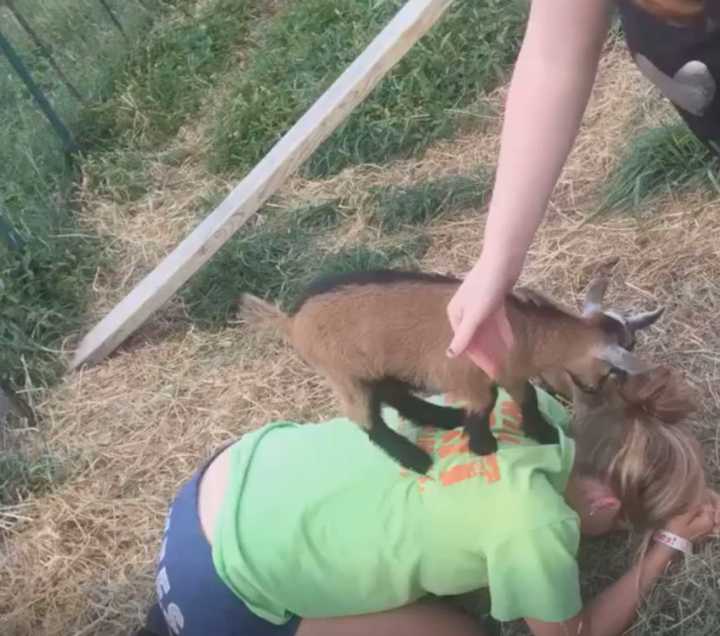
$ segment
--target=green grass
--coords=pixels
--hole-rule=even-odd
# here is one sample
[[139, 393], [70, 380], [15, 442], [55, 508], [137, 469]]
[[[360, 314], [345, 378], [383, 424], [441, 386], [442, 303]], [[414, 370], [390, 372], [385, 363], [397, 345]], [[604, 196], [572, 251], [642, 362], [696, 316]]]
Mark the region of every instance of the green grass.
[[31, 233], [22, 250], [15, 250], [0, 247], [0, 378], [15, 384], [23, 384], [26, 371], [32, 384], [45, 385], [53, 382], [64, 369], [57, 350], [63, 339], [79, 326], [86, 303], [88, 289], [92, 282], [98, 261], [95, 239], [77, 233], [71, 219], [63, 215], [52, 229], [48, 228], [42, 241]]
[[347, 222], [341, 211], [346, 202], [333, 200], [294, 209], [263, 210], [254, 227], [244, 230], [224, 247], [181, 293], [191, 320], [202, 327], [211, 328], [223, 325], [233, 316], [240, 293], [247, 292], [270, 298], [289, 309], [302, 289], [314, 278], [327, 274], [395, 267], [415, 269], [430, 245], [425, 230], [435, 220], [454, 211], [480, 207], [485, 203], [491, 183], [489, 174], [480, 171], [470, 175], [455, 175], [400, 187], [385, 187], [372, 190], [367, 196], [369, 237], [366, 232], [356, 241], [335, 250], [326, 248], [340, 237]]
[[327, 250], [326, 245], [341, 230], [344, 220], [336, 200], [295, 209], [269, 212], [260, 223], [229, 241], [202, 271], [181, 292], [191, 319], [201, 326], [210, 328], [222, 325], [233, 316], [240, 293], [247, 292], [273, 299], [288, 309], [304, 286], [317, 276], [332, 273], [374, 269], [395, 266], [412, 267], [427, 247], [427, 242], [417, 235], [399, 237], [389, 246], [368, 243], [362, 240], [334, 250]]
[[247, 44], [253, 22], [259, 15], [263, 3], [257, 0], [214, 0], [200, 5], [201, 9], [189, 14], [176, 14], [172, 20], [160, 22], [141, 46], [132, 52], [119, 82], [123, 87], [123, 92], [102, 107], [108, 126], [117, 134], [124, 135], [135, 146], [162, 143], [174, 136], [188, 117], [196, 112], [214, 85], [218, 74], [226, 69], [232, 59], [233, 51]]
[[16, 504], [32, 494], [37, 495], [47, 491], [65, 478], [65, 469], [63, 463], [56, 457], [48, 453], [35, 456], [31, 458], [23, 454], [14, 452], [5, 452], [0, 455], [0, 506]]
[[634, 209], [657, 196], [668, 193], [674, 193], [692, 188], [718, 192], [720, 188], [717, 181], [718, 162], [703, 143], [698, 140], [682, 122], [674, 125], [646, 130], [633, 141], [613, 172], [605, 189], [602, 209]]
[[73, 208], [73, 186], [81, 164], [91, 190], [120, 202], [137, 200], [149, 189], [148, 152], [157, 152], [198, 109], [220, 73], [232, 60], [235, 47], [244, 44], [261, 3], [220, 0], [198, 3], [193, 0], [148, 0], [110, 1], [128, 35], [129, 43], [113, 26], [97, 0], [17, 0], [18, 8], [50, 47], [58, 63], [86, 99], [86, 104], [79, 104], [5, 9], [0, 9], [4, 30], [57, 110], [87, 152], [72, 162], [66, 157], [59, 142], [4, 59], [0, 59], [0, 379], [25, 383], [27, 373], [32, 384], [51, 384], [63, 370], [57, 351], [63, 340], [80, 326], [102, 249], [98, 241], [78, 228]]
[[477, 175], [453, 175], [409, 186], [387, 186], [373, 191], [375, 209], [372, 214], [372, 220], [380, 226], [383, 231], [394, 232], [408, 226], [419, 226], [438, 219], [452, 212], [472, 208], [479, 208], [485, 205], [490, 194], [492, 186], [492, 176], [488, 173], [483, 172]]
[[[456, 113], [502, 81], [518, 50], [526, 15], [526, 2], [486, 0], [482, 3], [460, 0], [453, 5], [446, 16], [420, 41], [350, 117], [346, 123], [322, 145], [305, 167], [306, 174], [317, 177], [335, 174], [348, 165], [365, 162], [381, 162], [418, 153], [436, 139], [452, 135], [456, 127]], [[293, 3], [266, 28], [245, 72], [232, 81], [214, 123], [212, 169], [219, 171], [248, 171], [355, 58], [405, 2], [401, 0], [306, 0]]]
[[[78, 466], [78, 462], [69, 463], [61, 460], [60, 456], [51, 451], [34, 421], [27, 421], [23, 410], [30, 407], [23, 403], [22, 412], [18, 413], [11, 404], [11, 412], [0, 411], [0, 508], [20, 502], [32, 494], [40, 494], [50, 489], [59, 482], [64, 480], [71, 465]], [[11, 396], [6, 386], [0, 383], [0, 390]], [[15, 401], [21, 400], [18, 396], [12, 396]]]
[[[97, 263], [97, 243], [78, 229], [72, 208], [72, 187], [78, 169], [66, 156], [60, 142], [3, 56], [0, 60], [0, 217], [2, 221], [0, 247], [0, 379], [24, 382], [26, 372], [32, 383], [45, 384], [53, 381], [61, 369], [56, 350], [63, 339], [76, 327], [83, 312]], [[116, 74], [127, 54], [128, 45], [95, 0], [17, 0], [16, 6], [51, 50], [57, 62], [89, 104], [105, 98], [112, 89]], [[88, 108], [76, 100], [17, 22], [3, 7], [0, 12], [3, 32], [10, 40], [62, 119], [75, 132], [90, 121]], [[144, 11], [136, 0], [111, 3], [131, 40], [139, 38], [163, 9], [158, 4], [156, 11]]]

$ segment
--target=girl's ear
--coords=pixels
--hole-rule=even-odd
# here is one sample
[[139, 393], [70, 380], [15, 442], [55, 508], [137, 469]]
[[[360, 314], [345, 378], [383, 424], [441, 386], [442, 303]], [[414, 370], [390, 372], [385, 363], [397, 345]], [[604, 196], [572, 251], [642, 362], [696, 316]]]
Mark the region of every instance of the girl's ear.
[[590, 510], [590, 515], [592, 516], [600, 512], [615, 512], [619, 511], [621, 507], [621, 503], [619, 499], [613, 495], [603, 495], [595, 498], [591, 501]]

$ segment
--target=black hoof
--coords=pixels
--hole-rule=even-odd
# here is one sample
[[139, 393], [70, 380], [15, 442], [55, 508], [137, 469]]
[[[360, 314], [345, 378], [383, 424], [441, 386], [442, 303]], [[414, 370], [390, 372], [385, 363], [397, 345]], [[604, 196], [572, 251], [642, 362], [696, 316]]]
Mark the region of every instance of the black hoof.
[[553, 426], [547, 423], [546, 426], [541, 427], [533, 437], [539, 444], [557, 444], [559, 441], [559, 435], [557, 429]]
[[384, 425], [384, 422], [380, 421], [368, 434], [370, 440], [381, 448], [392, 458], [405, 468], [409, 469], [421, 474], [426, 474], [433, 462], [431, 456], [425, 451], [395, 431]]
[[471, 451], [477, 455], [482, 456], [490, 455], [497, 452], [498, 446], [497, 440], [490, 433], [490, 436], [478, 435], [470, 436], [469, 441], [469, 447]]
[[400, 463], [406, 468], [420, 474], [426, 474], [429, 470], [433, 463], [431, 456], [426, 452], [414, 445], [414, 450], [412, 451], [408, 450], [403, 457], [399, 459]]
[[494, 390], [493, 402], [485, 413], [474, 413], [469, 415], [465, 422], [464, 428], [465, 432], [468, 437], [470, 451], [477, 455], [483, 456], [490, 455], [496, 452], [498, 448], [498, 443], [492, 432], [490, 425], [490, 415], [494, 406], [494, 401], [497, 397], [497, 388], [493, 386]]

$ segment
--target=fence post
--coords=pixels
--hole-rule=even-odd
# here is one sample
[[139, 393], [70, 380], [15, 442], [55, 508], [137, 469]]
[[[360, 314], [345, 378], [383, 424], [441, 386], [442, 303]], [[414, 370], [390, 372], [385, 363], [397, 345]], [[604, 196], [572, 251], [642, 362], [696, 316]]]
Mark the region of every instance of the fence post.
[[31, 407], [14, 392], [7, 383], [0, 379], [0, 425], [3, 425], [8, 419], [11, 414], [25, 419], [29, 427], [37, 427], [37, 421], [34, 413]]
[[115, 26], [127, 41], [130, 41], [120, 21], [113, 10], [109, 5], [106, 0], [99, 0], [100, 3], [105, 10], [108, 15]]
[[7, 221], [5, 219], [0, 210], [0, 236], [7, 245], [10, 250], [19, 251], [24, 247], [24, 242], [12, 225]]
[[60, 79], [67, 87], [70, 92], [76, 99], [82, 103], [85, 101], [80, 93], [76, 88], [69, 80], [56, 62], [51, 52], [21, 13], [17, 10], [14, 0], [5, 0], [5, 4], [14, 17], [29, 36], [55, 71]]
[[0, 30], [0, 52], [4, 53], [9, 62], [28, 89], [45, 116], [61, 140], [65, 150], [69, 155], [79, 149], [70, 132], [58, 115], [54, 110], [40, 88], [35, 82], [19, 56], [2, 32]]

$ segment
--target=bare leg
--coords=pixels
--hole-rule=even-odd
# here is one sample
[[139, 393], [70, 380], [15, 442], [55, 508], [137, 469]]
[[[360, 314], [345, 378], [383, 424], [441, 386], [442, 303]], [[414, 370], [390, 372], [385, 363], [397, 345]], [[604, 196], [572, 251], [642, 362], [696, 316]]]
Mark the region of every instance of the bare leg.
[[339, 618], [317, 619], [303, 619], [298, 627], [297, 636], [452, 636], [486, 636], [486, 633], [470, 615], [442, 601], [417, 603], [404, 607], [379, 613]]

